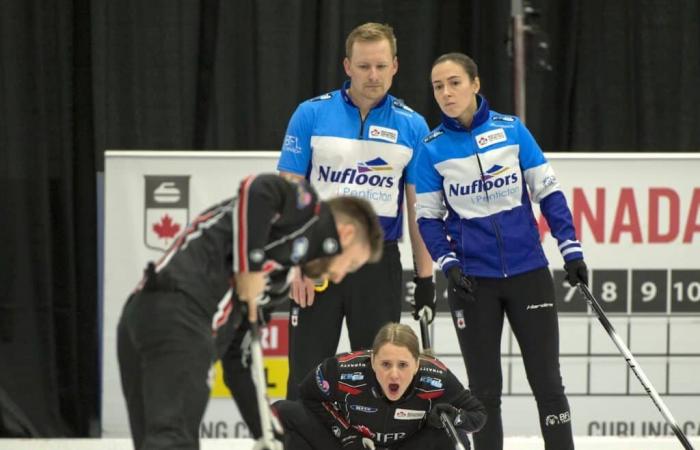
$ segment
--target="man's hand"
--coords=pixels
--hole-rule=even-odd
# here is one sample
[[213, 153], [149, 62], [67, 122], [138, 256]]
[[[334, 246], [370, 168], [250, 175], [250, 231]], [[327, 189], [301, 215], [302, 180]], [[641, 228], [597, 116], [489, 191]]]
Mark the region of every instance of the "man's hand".
[[467, 302], [474, 302], [476, 299], [474, 295], [474, 290], [476, 284], [474, 278], [466, 275], [465, 276], [457, 264], [449, 269], [447, 275], [449, 295], [455, 295], [457, 299]]
[[413, 306], [413, 318], [420, 321], [420, 313], [423, 308], [426, 307], [427, 319], [428, 324], [432, 323], [435, 315], [436, 300], [435, 297], [435, 285], [432, 276], [426, 277], [415, 277], [414, 280], [415, 286]]
[[304, 276], [298, 266], [291, 269], [293, 272], [291, 285], [289, 295], [295, 303], [304, 308], [313, 304], [315, 296], [314, 284], [313, 280]]
[[566, 271], [566, 279], [573, 288], [580, 283], [588, 286], [588, 270], [586, 265], [583, 259], [577, 259], [565, 263], [564, 267]]
[[241, 301], [248, 303], [248, 318], [250, 322], [257, 322], [257, 299], [263, 295], [266, 285], [266, 274], [262, 271], [257, 271], [255, 272], [243, 272], [235, 274], [235, 278], [236, 294]]

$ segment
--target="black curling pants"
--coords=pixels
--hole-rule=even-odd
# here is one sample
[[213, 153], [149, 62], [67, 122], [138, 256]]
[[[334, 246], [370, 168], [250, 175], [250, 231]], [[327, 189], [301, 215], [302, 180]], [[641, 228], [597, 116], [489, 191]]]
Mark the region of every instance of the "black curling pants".
[[485, 405], [488, 416], [486, 425], [473, 436], [475, 450], [503, 450], [503, 429], [501, 417], [501, 397], [503, 382], [501, 366], [501, 339], [504, 317], [506, 315], [520, 347], [527, 377], [537, 404], [541, 430], [546, 450], [570, 450], [574, 448], [573, 442], [570, 411], [561, 378], [559, 362], [559, 340], [558, 321], [552, 277], [547, 267], [530, 272], [504, 279], [477, 278], [476, 302], [464, 302], [449, 295], [448, 299], [460, 346], [467, 370], [471, 392]]
[[127, 405], [132, 438], [136, 450], [197, 450], [199, 446], [199, 425], [209, 398], [208, 374], [215, 358], [215, 348], [210, 324], [191, 299], [184, 294], [176, 291], [141, 291], [130, 298], [123, 310], [118, 326], [117, 347], [122, 386]]
[[238, 326], [233, 329], [233, 321], [229, 321], [219, 331], [217, 342], [222, 365], [224, 382], [230, 391], [242, 417], [249, 429], [251, 436], [256, 439], [262, 436], [260, 416], [258, 406], [256, 385], [253, 380], [251, 371], [250, 344], [250, 338], [248, 334], [250, 327], [247, 320], [242, 320]]
[[385, 243], [382, 259], [378, 263], [365, 265], [355, 273], [350, 274], [338, 285], [331, 283], [325, 291], [316, 293], [313, 305], [302, 309], [293, 302], [290, 303], [289, 344], [289, 374], [287, 386], [287, 399], [297, 399], [299, 394], [299, 385], [306, 375], [323, 360], [336, 354], [344, 317], [347, 325], [351, 348], [353, 351], [370, 348], [379, 329], [388, 322], [399, 322], [401, 313], [402, 269], [398, 244], [394, 241]]

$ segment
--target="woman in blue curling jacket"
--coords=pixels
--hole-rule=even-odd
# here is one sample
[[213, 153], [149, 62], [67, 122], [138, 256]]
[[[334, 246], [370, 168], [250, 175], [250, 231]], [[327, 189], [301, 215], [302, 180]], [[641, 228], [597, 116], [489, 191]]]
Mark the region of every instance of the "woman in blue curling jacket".
[[486, 99], [479, 94], [478, 68], [472, 59], [462, 53], [447, 53], [433, 63], [431, 78], [434, 96], [443, 113], [443, 122], [422, 141], [416, 166], [417, 215], [420, 232], [434, 261], [438, 263], [448, 279], [448, 301], [468, 374], [470, 389], [485, 406], [489, 419], [483, 429], [474, 435], [475, 450], [499, 450], [503, 448], [503, 430], [500, 410], [502, 386], [500, 343], [505, 313], [521, 348], [526, 374], [537, 403], [541, 429], [547, 450], [573, 450], [571, 415], [561, 378], [559, 363], [558, 325], [553, 283], [532, 210], [531, 200], [539, 204], [564, 259], [567, 279], [572, 285], [587, 283], [587, 270], [568, 206], [552, 168], [529, 131], [518, 118], [490, 111]]

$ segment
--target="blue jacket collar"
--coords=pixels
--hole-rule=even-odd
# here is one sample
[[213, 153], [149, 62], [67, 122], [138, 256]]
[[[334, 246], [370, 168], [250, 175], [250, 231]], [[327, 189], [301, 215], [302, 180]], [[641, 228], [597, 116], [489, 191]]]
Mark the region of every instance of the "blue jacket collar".
[[[353, 102], [349, 95], [348, 96], [347, 91], [350, 86], [350, 80], [346, 80], [343, 84], [341, 89], [341, 93], [342, 97], [346, 103], [355, 108], [358, 108]], [[378, 104], [373, 107], [372, 110], [381, 108], [386, 102], [389, 96], [388, 92], [378, 103]]]
[[472, 122], [469, 128], [464, 127], [457, 119], [448, 117], [443, 113], [441, 113], [442, 118], [442, 122], [446, 128], [456, 131], [471, 131], [486, 122], [489, 117], [489, 106], [487, 101], [481, 94], [477, 94], [477, 109], [474, 114]]

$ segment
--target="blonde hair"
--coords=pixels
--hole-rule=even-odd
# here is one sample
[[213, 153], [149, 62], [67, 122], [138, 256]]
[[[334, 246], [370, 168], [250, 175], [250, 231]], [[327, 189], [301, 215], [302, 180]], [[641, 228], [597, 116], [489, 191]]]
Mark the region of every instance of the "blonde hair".
[[352, 47], [355, 42], [376, 42], [386, 39], [390, 45], [392, 57], [396, 57], [397, 53], [397, 41], [393, 29], [390, 25], [371, 22], [360, 25], [352, 30], [347, 37], [345, 45], [346, 55], [347, 59], [352, 57]]
[[421, 355], [418, 339], [415, 333], [408, 325], [390, 322], [385, 325], [380, 329], [375, 337], [372, 348], [373, 353], [375, 356], [384, 345], [390, 343], [397, 346], [406, 348], [417, 361]]

